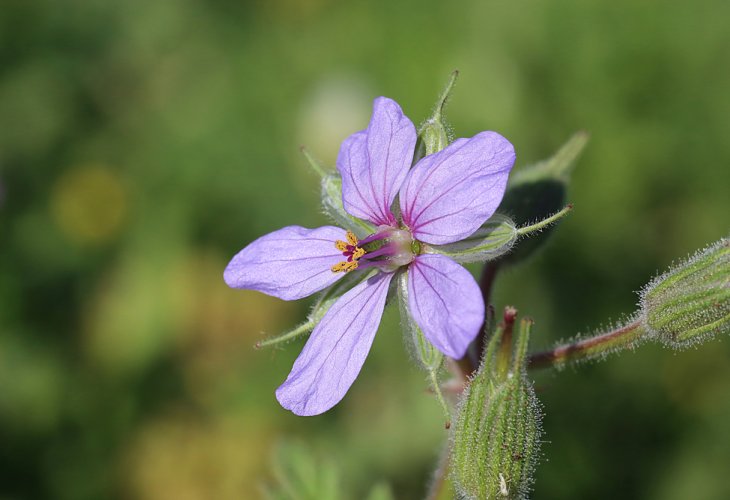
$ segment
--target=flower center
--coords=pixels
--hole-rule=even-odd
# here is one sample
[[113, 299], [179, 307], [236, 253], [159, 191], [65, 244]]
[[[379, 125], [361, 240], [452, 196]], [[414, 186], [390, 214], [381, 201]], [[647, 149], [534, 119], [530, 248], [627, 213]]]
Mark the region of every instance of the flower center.
[[343, 255], [347, 259], [336, 264], [331, 267], [332, 272], [348, 272], [358, 269], [365, 269], [371, 267], [378, 267], [384, 271], [393, 271], [400, 267], [410, 263], [418, 252], [420, 244], [413, 239], [409, 231], [386, 226], [380, 226], [377, 232], [359, 241], [351, 231], [347, 231], [346, 236], [347, 241], [337, 240], [334, 245]]

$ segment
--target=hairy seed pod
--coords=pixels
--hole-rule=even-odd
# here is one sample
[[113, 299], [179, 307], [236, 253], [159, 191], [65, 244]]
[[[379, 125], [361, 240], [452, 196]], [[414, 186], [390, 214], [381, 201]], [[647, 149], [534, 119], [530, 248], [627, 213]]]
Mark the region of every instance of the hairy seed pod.
[[722, 239], [654, 280], [641, 293], [641, 310], [640, 317], [649, 331], [665, 344], [675, 348], [685, 348], [730, 330], [730, 240]]
[[539, 405], [524, 367], [524, 362], [531, 321], [522, 320], [513, 354], [511, 344], [511, 326], [507, 321], [498, 328], [490, 343], [479, 370], [462, 396], [459, 412], [453, 429], [451, 457], [452, 473], [458, 491], [463, 497], [477, 499], [519, 499], [527, 497], [532, 480], [532, 475], [539, 456], [540, 418]]

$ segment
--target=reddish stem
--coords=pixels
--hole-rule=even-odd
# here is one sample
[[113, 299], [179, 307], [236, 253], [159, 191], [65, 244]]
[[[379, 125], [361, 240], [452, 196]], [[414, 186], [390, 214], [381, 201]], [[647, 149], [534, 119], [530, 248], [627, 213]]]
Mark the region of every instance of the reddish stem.
[[584, 358], [590, 355], [590, 350], [599, 346], [612, 343], [623, 340], [627, 343], [632, 342], [634, 337], [641, 333], [641, 323], [637, 320], [616, 330], [578, 341], [574, 343], [561, 345], [551, 350], [533, 354], [528, 357], [528, 367], [532, 369], [545, 368], [568, 360], [572, 358], [577, 359]]

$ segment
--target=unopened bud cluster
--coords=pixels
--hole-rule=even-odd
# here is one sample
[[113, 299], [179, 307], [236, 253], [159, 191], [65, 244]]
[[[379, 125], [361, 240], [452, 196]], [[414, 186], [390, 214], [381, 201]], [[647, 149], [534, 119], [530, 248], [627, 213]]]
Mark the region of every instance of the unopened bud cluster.
[[670, 347], [680, 348], [689, 346], [721, 333], [730, 332], [730, 240], [722, 239], [653, 281], [642, 293], [641, 302], [641, 319], [648, 331]]
[[526, 498], [532, 481], [532, 474], [538, 459], [540, 430], [540, 411], [532, 386], [527, 378], [525, 370], [525, 358], [532, 321], [521, 320], [514, 349], [512, 345], [512, 331], [516, 313], [513, 309], [506, 309], [504, 322], [498, 327], [490, 342], [479, 370], [463, 394], [453, 432], [451, 458], [453, 479], [460, 495], [474, 499], [515, 499]]

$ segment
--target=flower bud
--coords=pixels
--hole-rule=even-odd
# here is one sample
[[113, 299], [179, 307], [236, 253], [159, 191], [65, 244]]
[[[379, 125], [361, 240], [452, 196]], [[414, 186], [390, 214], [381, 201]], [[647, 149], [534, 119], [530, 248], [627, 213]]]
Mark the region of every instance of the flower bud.
[[422, 142], [423, 152], [423, 156], [435, 153], [444, 149], [449, 143], [446, 127], [442, 121], [440, 115], [437, 118], [431, 117], [422, 125], [420, 132], [420, 137]]
[[444, 149], [450, 143], [449, 139], [448, 128], [443, 119], [443, 113], [445, 105], [450, 95], [458, 75], [458, 71], [454, 71], [451, 75], [449, 82], [439, 98], [432, 114], [421, 126], [418, 132], [418, 139], [413, 164], [425, 156], [435, 153]]
[[654, 280], [641, 293], [641, 317], [647, 329], [665, 344], [675, 348], [681, 348], [693, 345], [719, 334], [728, 332], [730, 328], [730, 240], [722, 239]]
[[[517, 225], [521, 226], [545, 219], [557, 212], [565, 206], [569, 176], [575, 161], [587, 143], [588, 135], [582, 131], [575, 134], [549, 159], [534, 165], [514, 171], [510, 179], [509, 185], [498, 211], [511, 217]], [[507, 263], [516, 263], [531, 255], [547, 241], [552, 229], [552, 227], [522, 242], [501, 260]]]
[[505, 320], [497, 329], [488, 346], [479, 370], [462, 395], [459, 412], [453, 429], [451, 459], [453, 479], [460, 494], [468, 498], [481, 499], [516, 499], [526, 497], [532, 481], [532, 474], [539, 455], [540, 419], [539, 405], [525, 370], [525, 358], [532, 321], [521, 320], [516, 343], [513, 350], [511, 338], [516, 311], [508, 309], [505, 314]]

